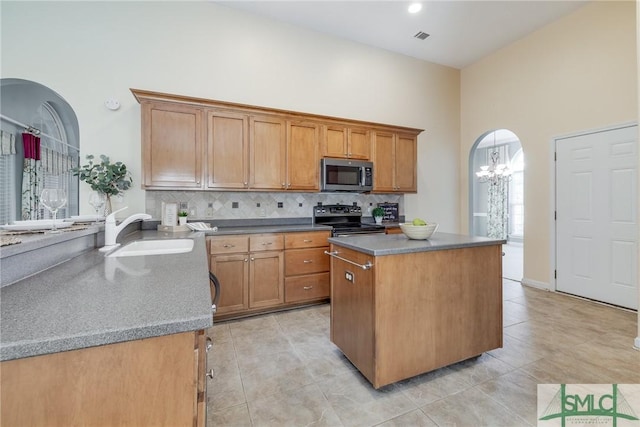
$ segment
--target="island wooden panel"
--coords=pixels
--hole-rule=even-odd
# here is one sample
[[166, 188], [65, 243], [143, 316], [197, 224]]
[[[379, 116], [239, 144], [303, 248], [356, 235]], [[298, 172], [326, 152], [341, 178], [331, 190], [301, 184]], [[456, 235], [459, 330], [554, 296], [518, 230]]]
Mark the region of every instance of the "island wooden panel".
[[[373, 257], [332, 244], [332, 251], [339, 250], [341, 257], [363, 264], [368, 260], [374, 264], [368, 276], [359, 268], [333, 257], [331, 263], [332, 309], [331, 326], [332, 340], [376, 388], [476, 356], [482, 353], [502, 346], [502, 290], [501, 245], [496, 245]], [[345, 279], [349, 273], [356, 275], [353, 283]], [[373, 351], [367, 339], [370, 335], [374, 336]], [[366, 311], [371, 309], [371, 320], [367, 320]]]

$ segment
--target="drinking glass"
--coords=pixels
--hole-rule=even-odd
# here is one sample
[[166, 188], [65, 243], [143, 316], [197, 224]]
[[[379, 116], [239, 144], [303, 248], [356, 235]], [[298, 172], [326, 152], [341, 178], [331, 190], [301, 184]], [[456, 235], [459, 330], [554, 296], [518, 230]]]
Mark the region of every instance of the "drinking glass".
[[94, 209], [96, 213], [96, 217], [97, 217], [95, 222], [98, 223], [100, 217], [104, 216], [104, 210], [106, 202], [106, 198], [104, 193], [92, 192], [89, 198], [89, 203]]
[[61, 232], [57, 228], [56, 223], [56, 219], [58, 210], [64, 206], [67, 202], [67, 195], [65, 190], [59, 189], [45, 188], [42, 192], [40, 196], [40, 202], [53, 216], [53, 224], [52, 229], [48, 232], [52, 234], [59, 233]]

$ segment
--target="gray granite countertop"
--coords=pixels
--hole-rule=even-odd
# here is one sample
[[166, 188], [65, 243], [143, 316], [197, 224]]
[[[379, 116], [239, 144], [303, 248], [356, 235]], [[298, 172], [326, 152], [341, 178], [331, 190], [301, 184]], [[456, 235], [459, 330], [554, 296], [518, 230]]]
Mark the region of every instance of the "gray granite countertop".
[[127, 240], [174, 237], [194, 239], [194, 249], [190, 253], [131, 257], [106, 257], [95, 248], [61, 264], [2, 288], [0, 298], [0, 360], [8, 360], [119, 342], [207, 328], [212, 325], [211, 300], [204, 233], [183, 233], [176, 235], [151, 231], [144, 231], [127, 236]]
[[329, 238], [329, 242], [338, 245], [361, 252], [375, 256], [394, 255], [398, 254], [440, 250], [500, 244], [505, 244], [506, 240], [493, 239], [464, 235], [436, 232], [427, 240], [410, 240], [403, 234], [381, 234], [359, 235], [344, 237], [335, 237]]

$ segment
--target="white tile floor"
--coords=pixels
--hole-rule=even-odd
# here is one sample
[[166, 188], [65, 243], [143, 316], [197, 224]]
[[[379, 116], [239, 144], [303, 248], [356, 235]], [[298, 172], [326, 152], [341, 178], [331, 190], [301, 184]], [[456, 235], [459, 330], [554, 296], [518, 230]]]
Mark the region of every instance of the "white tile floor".
[[325, 305], [216, 324], [209, 332], [215, 343], [209, 355], [209, 365], [215, 372], [208, 391], [208, 426], [266, 426], [536, 426], [536, 392], [538, 383], [640, 383], [640, 352], [631, 348], [637, 332], [637, 314], [555, 293], [525, 287], [506, 279], [503, 286], [504, 312], [504, 346], [471, 361], [466, 361], [375, 390], [329, 340], [329, 305]]

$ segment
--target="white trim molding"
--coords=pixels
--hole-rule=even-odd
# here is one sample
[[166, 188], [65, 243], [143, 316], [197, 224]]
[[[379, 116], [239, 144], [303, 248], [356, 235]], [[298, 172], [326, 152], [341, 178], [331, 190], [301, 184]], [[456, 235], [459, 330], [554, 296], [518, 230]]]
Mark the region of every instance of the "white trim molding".
[[550, 283], [538, 281], [526, 278], [523, 277], [522, 281], [521, 282], [523, 285], [549, 291], [555, 291], [555, 289], [551, 287]]

